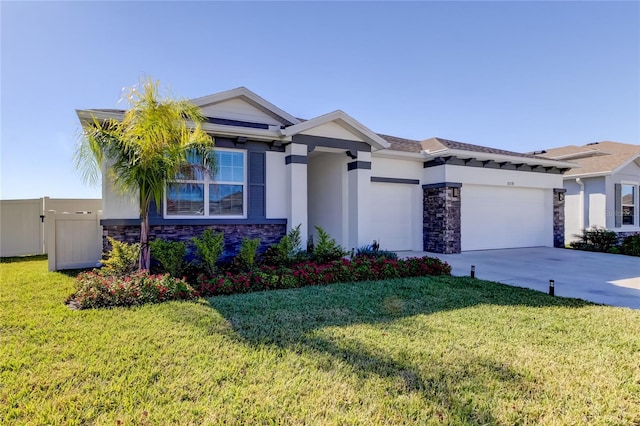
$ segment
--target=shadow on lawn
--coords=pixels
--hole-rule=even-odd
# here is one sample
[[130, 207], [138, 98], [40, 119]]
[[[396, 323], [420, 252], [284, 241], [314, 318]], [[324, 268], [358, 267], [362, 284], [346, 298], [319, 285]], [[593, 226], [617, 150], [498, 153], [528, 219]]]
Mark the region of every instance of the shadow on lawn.
[[[456, 360], [443, 359], [442, 355], [421, 354], [420, 362], [397, 355], [389, 355], [389, 345], [374, 353], [353, 339], [337, 337], [340, 333], [326, 332], [325, 328], [365, 324], [387, 324], [392, 330], [396, 321], [407, 317], [471, 307], [477, 305], [505, 305], [539, 307], [582, 307], [592, 304], [576, 299], [555, 298], [536, 291], [511, 287], [500, 284], [462, 278], [438, 277], [434, 278], [421, 278], [352, 284], [342, 284], [293, 290], [263, 292], [214, 298], [208, 299], [208, 305], [223, 317], [230, 327], [223, 331], [216, 316], [211, 316], [211, 321], [199, 322], [210, 333], [228, 332], [229, 337], [257, 347], [265, 345], [298, 352], [309, 351], [318, 354], [318, 359], [330, 359], [328, 369], [336, 363], [345, 364], [356, 374], [364, 378], [375, 376], [392, 379], [398, 393], [418, 392], [422, 397], [435, 402], [444, 410], [455, 414], [459, 420], [475, 423], [495, 423], [496, 419], [489, 410], [470, 407], [468, 393], [459, 391], [460, 386], [481, 387], [473, 390], [474, 394], [490, 393], [489, 384], [473, 380], [479, 376], [493, 378], [519, 394], [531, 393], [531, 384], [508, 366], [468, 353], [463, 358]], [[181, 315], [176, 311], [175, 320], [194, 325], [190, 320], [195, 315]]]

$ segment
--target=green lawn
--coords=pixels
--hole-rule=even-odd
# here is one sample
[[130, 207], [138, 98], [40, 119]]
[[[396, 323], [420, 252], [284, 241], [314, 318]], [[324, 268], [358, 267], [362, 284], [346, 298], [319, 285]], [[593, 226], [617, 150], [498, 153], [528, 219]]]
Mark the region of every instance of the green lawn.
[[129, 309], [72, 311], [62, 304], [72, 290], [72, 276], [46, 272], [46, 260], [38, 259], [0, 263], [0, 424], [124, 424], [481, 424], [573, 424], [640, 425], [640, 311], [606, 307], [482, 281], [459, 278], [422, 278], [266, 292], [215, 298], [194, 302], [174, 302]]

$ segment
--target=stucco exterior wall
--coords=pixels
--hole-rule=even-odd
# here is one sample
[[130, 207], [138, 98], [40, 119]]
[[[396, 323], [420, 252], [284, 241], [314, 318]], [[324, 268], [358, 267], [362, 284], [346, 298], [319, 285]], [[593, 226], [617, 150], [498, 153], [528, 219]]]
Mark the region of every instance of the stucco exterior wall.
[[347, 246], [347, 222], [345, 221], [346, 199], [343, 195], [345, 191], [347, 168], [346, 164], [349, 157], [343, 154], [321, 152], [309, 156], [308, 169], [308, 199], [309, 233], [315, 235], [315, 226], [320, 226], [332, 236], [341, 246]]
[[266, 152], [266, 182], [265, 187], [266, 197], [266, 218], [287, 218], [287, 195], [285, 190], [287, 185], [287, 180], [285, 164], [286, 153], [274, 152]]
[[107, 164], [104, 163], [101, 168], [102, 174], [102, 219], [139, 219], [140, 215], [139, 199], [139, 195], [138, 191], [128, 194], [119, 193], [113, 186], [113, 181], [107, 170]]
[[[615, 228], [615, 212], [616, 208], [615, 203], [615, 184], [621, 184], [625, 183], [629, 184], [640, 185], [640, 167], [637, 163], [632, 162], [613, 175], [607, 177], [606, 182], [606, 188], [607, 194], [611, 194], [606, 201], [606, 218], [607, 228], [619, 231], [631, 232], [640, 231], [640, 226], [624, 226], [619, 228]], [[636, 209], [640, 209], [640, 196], [636, 195]]]
[[416, 179], [420, 180], [423, 176], [423, 161], [404, 160], [392, 158], [385, 158], [374, 154], [372, 157], [372, 166], [371, 173], [373, 177], [384, 177], [404, 179]]

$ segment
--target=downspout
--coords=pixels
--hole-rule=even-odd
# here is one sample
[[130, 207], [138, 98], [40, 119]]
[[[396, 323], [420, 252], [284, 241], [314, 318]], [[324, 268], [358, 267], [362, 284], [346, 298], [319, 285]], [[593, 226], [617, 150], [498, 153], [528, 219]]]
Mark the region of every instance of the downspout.
[[582, 182], [580, 178], [576, 178], [576, 183], [580, 186], [579, 205], [579, 219], [580, 231], [581, 233], [584, 228], [585, 230], [585, 224], [584, 199], [585, 194], [584, 193], [584, 182]]

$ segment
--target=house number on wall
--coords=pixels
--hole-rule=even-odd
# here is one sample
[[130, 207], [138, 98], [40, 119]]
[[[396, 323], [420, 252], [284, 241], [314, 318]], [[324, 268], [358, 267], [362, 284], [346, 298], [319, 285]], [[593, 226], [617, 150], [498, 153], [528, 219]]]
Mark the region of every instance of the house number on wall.
[[507, 182], [507, 186], [514, 186], [514, 182]]

